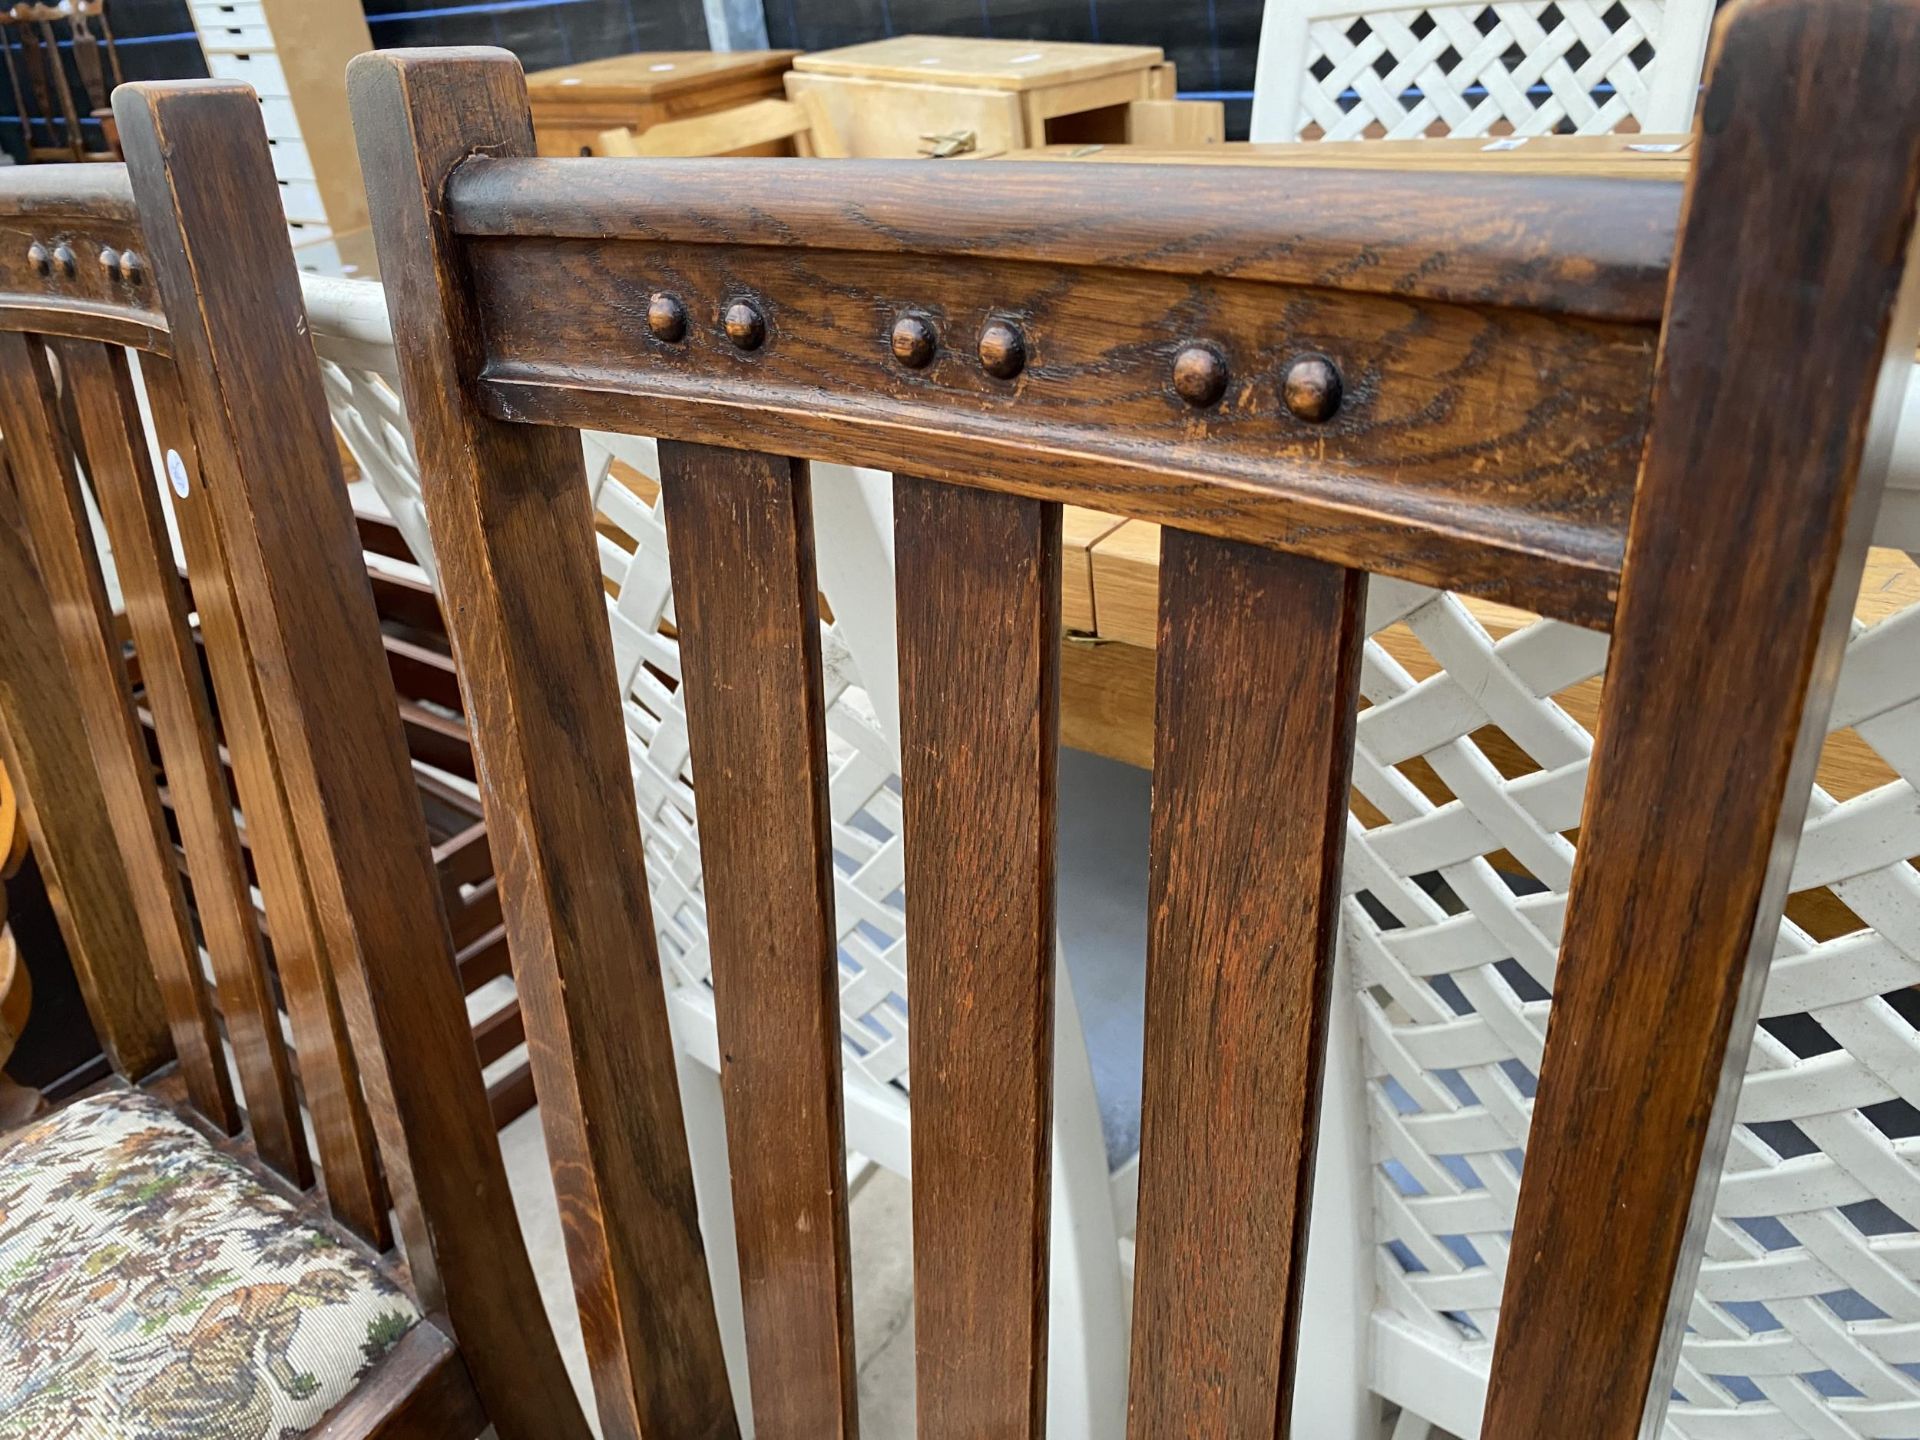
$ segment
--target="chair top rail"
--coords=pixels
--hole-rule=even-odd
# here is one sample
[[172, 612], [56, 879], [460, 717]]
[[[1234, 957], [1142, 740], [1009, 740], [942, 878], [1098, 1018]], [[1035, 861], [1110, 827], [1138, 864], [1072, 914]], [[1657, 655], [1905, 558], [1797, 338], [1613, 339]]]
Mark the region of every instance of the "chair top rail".
[[1631, 323], [1659, 322], [1682, 192], [1680, 182], [1331, 170], [1214, 170], [1124, 165], [1073, 168], [1027, 162], [945, 166], [888, 160], [509, 158], [478, 155], [449, 177], [446, 208], [455, 231], [473, 237], [539, 237], [818, 248], [933, 256], [974, 256], [1301, 285], [1459, 304], [1493, 305]]
[[637, 433], [915, 473], [1176, 525], [1485, 596], [1600, 629], [1609, 625], [1644, 438], [1680, 185], [1637, 182], [1161, 167], [929, 166], [895, 162], [541, 160], [484, 155], [458, 165], [444, 188], [446, 218], [465, 252], [482, 333], [466, 363], [482, 406], [501, 419]]
[[75, 163], [12, 167], [0, 175], [0, 328], [116, 344], [163, 355], [169, 352], [169, 331], [146, 252], [146, 242], [124, 165]]

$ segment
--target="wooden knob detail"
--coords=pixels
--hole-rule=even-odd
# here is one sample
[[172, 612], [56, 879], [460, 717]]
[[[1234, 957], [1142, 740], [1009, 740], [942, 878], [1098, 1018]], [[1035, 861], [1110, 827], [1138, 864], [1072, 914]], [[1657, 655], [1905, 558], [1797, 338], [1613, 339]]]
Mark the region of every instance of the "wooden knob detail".
[[979, 360], [988, 374], [1003, 380], [1011, 380], [1021, 373], [1027, 362], [1026, 342], [1019, 328], [1010, 322], [996, 319], [989, 322], [982, 331], [978, 345]]
[[53, 253], [54, 264], [63, 276], [70, 279], [77, 275], [78, 266], [76, 254], [69, 245], [62, 243], [56, 247]]
[[757, 350], [766, 339], [766, 324], [758, 309], [748, 301], [738, 300], [729, 305], [724, 316], [724, 327], [729, 340], [737, 348], [743, 351]]
[[1225, 393], [1230, 379], [1230, 371], [1225, 359], [1211, 348], [1199, 345], [1184, 347], [1175, 357], [1172, 373], [1173, 386], [1177, 394], [1189, 404], [1197, 408], [1207, 408], [1217, 403]]
[[121, 253], [110, 247], [103, 247], [98, 257], [101, 268], [110, 280], [118, 281], [122, 274]]
[[36, 273], [42, 276], [48, 276], [51, 272], [52, 261], [50, 252], [39, 242], [35, 241], [28, 247], [27, 256], [30, 264]]
[[650, 297], [647, 315], [648, 328], [653, 337], [665, 343], [676, 343], [683, 339], [687, 330], [687, 314], [684, 306], [677, 298], [664, 292], [657, 292]]
[[1321, 355], [1308, 355], [1296, 359], [1289, 364], [1283, 380], [1283, 397], [1288, 410], [1298, 419], [1311, 423], [1324, 423], [1336, 414], [1341, 404], [1343, 388], [1339, 374], [1331, 361]]
[[898, 363], [912, 369], [923, 369], [931, 363], [937, 351], [937, 334], [932, 324], [925, 317], [909, 314], [900, 317], [894, 324], [891, 334], [891, 350]]
[[133, 250], [125, 250], [119, 256], [121, 276], [128, 283], [138, 285], [143, 281], [145, 268], [141, 256]]

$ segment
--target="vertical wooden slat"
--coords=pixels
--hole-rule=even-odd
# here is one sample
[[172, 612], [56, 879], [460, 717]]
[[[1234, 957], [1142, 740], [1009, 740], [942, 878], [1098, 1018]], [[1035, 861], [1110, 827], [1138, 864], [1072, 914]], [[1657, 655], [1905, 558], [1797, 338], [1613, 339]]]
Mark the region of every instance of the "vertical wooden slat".
[[94, 763], [72, 678], [61, 653], [51, 606], [34, 558], [10, 475], [0, 471], [0, 592], [9, 608], [0, 629], [0, 756], [4, 756], [93, 1027], [110, 1062], [120, 1074], [139, 1081], [174, 1058], [169, 1027], [98, 770]]
[[1487, 1439], [1627, 1440], [1660, 1432], [1811, 783], [1841, 661], [1920, 316], [1912, 257], [1920, 162], [1920, 5], [1911, 0], [1854, 0], [1833, 6], [1747, 0], [1724, 15], [1678, 247], [1654, 388], [1652, 422], [1628, 538], [1623, 581], [1511, 1251], [1484, 1427]]
[[114, 107], [199, 451], [200, 475], [218, 523], [308, 879], [337, 977], [416, 1289], [426, 1310], [445, 1314], [501, 1440], [584, 1440], [589, 1432], [545, 1317], [491, 1120], [364, 564], [284, 229], [256, 96], [243, 84], [181, 82], [120, 86]]
[[852, 1435], [856, 1429], [837, 957], [818, 610], [807, 469], [802, 463], [755, 453], [662, 441], [660, 460], [694, 773], [730, 1154], [749, 1158], [733, 1167], [732, 1184], [756, 1433], [764, 1439]]
[[256, 1149], [268, 1165], [303, 1189], [312, 1182], [312, 1172], [260, 936], [199, 664], [125, 352], [85, 341], [61, 341], [55, 346], [97, 504], [108, 532], [187, 864]]
[[910, 1030], [918, 1420], [921, 1437], [1040, 1436], [1045, 1422], [1060, 581], [1060, 506], [901, 476], [895, 485]]
[[[231, 1133], [241, 1121], [199, 965], [199, 955], [169, 847], [152, 770], [132, 712], [129, 682], [113, 629], [93, 538], [46, 353], [36, 340], [17, 332], [0, 332], [0, 425], [39, 570], [52, 601], [54, 617], [133, 892], [147, 952], [154, 967], [190, 1098], [207, 1119]], [[56, 804], [56, 797], [40, 795], [37, 805]]]
[[467, 697], [488, 830], [599, 1413], [607, 1440], [636, 1435], [727, 1436], [737, 1433], [698, 1221], [603, 591], [577, 433], [496, 422], [472, 405], [469, 368], [480, 324], [466, 292], [465, 263], [439, 202], [448, 172], [473, 154], [531, 155], [534, 143], [519, 66], [505, 51], [429, 56], [387, 52], [358, 57], [348, 75], [406, 401], [414, 430], [452, 643]]
[[1289, 1414], [1355, 720], [1365, 587], [1361, 572], [1168, 528], [1162, 537], [1142, 1134], [1129, 1430], [1131, 1440], [1210, 1435], [1284, 1435]]
[[269, 744], [266, 718], [223, 546], [204, 486], [192, 483], [202, 470], [177, 372], [171, 360], [147, 354], [140, 365], [160, 451], [179, 455], [188, 490], [172, 502], [229, 757], [242, 810], [292, 1031], [307, 1110], [311, 1116], [328, 1204], [337, 1218], [378, 1249], [385, 1249], [392, 1240], [386, 1189], [379, 1172], [373, 1131], [333, 976], [347, 961], [330, 961], [294, 835], [280, 765]]

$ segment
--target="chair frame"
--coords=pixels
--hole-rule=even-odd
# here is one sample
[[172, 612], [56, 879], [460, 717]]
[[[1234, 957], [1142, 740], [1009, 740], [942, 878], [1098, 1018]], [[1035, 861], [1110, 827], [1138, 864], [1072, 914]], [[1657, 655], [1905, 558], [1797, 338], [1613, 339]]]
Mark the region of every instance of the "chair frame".
[[[1920, 172], [1920, 3], [1743, 0], [1723, 20], [1694, 174], [1687, 186], [1357, 174], [1270, 175], [913, 166], [536, 160], [519, 67], [504, 52], [384, 53], [355, 60], [349, 80], [431, 524], [470, 692], [490, 831], [524, 838], [501, 867], [503, 907], [550, 1065], [572, 1080], [547, 1123], [588, 1143], [559, 1157], [563, 1207], [607, 1199], [572, 1232], [576, 1287], [619, 1297], [623, 1325], [588, 1332], [606, 1425], [712, 1426], [727, 1389], [717, 1351], [649, 1344], [680, 1329], [687, 1298], [631, 1257], [657, 1225], [651, 1205], [623, 1205], [663, 1143], [630, 1085], [613, 1094], [604, 1048], [647, 1049], [601, 1007], [635, 965], [628, 917], [646, 901], [635, 821], [599, 782], [625, 766], [575, 426], [657, 433], [682, 579], [695, 737], [709, 850], [729, 1130], [756, 1137], [756, 1174], [734, 1174], [756, 1423], [762, 1435], [850, 1433], [853, 1397], [833, 974], [806, 466], [779, 453], [893, 469], [896, 492], [915, 1076], [915, 1227], [921, 1431], [1037, 1435], [1044, 1421], [1051, 871], [1060, 501], [1164, 522], [1147, 1054], [1130, 1434], [1283, 1430], [1292, 1390], [1366, 571], [1488, 595], [1613, 634], [1614, 645], [1483, 1434], [1625, 1440], [1659, 1425], [1744, 1057], [1920, 318], [1910, 259]], [[902, 311], [964, 337], [924, 374], [893, 355], [887, 330]], [[690, 344], [649, 336], [634, 301], [670, 284], [685, 304]], [[1881, 140], [1837, 163], [1813, 136], [1835, 126]], [[1675, 844], [1649, 867], [1644, 825], [1657, 811]], [[1801, 245], [1810, 210], [1853, 244]], [[767, 967], [766, 951], [798, 936], [807, 963]], [[715, 684], [764, 669], [786, 688]], [[1270, 776], [1313, 801], [1277, 807]], [[1581, 413], [1557, 409], [1577, 375]]]
[[[391, 1246], [390, 1202], [405, 1260], [386, 1259], [425, 1317], [315, 1431], [334, 1440], [403, 1435], [466, 1440], [491, 1421], [503, 1437], [586, 1437], [589, 1431], [544, 1316], [497, 1144], [354, 523], [284, 232], [256, 96], [231, 82], [122, 86], [114, 105], [129, 164], [22, 168], [0, 179], [0, 416], [10, 477], [0, 488], [0, 577], [29, 603], [0, 643], [0, 717], [31, 805], [34, 844], [82, 943], [75, 958], [93, 1017], [123, 1078], [157, 1092], [274, 1187], [377, 1257]], [[85, 516], [81, 470], [105, 517], [128, 600], [129, 620], [244, 1096], [241, 1110], [215, 1021]], [[235, 838], [227, 763], [256, 857], [325, 1182], [323, 1211]], [[213, 693], [202, 679], [135, 389], [135, 364], [169, 476]], [[211, 717], [216, 698], [227, 750], [216, 754]]]

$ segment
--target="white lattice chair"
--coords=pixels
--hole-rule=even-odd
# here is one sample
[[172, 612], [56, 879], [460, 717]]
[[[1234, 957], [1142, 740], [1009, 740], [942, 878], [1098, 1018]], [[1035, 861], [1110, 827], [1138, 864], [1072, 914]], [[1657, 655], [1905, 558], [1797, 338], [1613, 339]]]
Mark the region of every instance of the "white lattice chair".
[[[812, 470], [822, 589], [841, 618], [822, 630], [846, 1066], [846, 1133], [857, 1163], [909, 1174], [910, 1136], [903, 874], [889, 506], [876, 524], [875, 498], [887, 495], [891, 477], [822, 464]], [[750, 1412], [697, 826], [663, 516], [653, 440], [589, 431], [583, 439], [646, 859], [653, 914], [681, 1062], [681, 1088], [717, 1306], [739, 1414]], [[1122, 1284], [1107, 1144], [1072, 991], [1061, 970], [1055, 1086], [1053, 1314], [1048, 1428], [1066, 1440], [1117, 1435], [1123, 1424], [1127, 1296]], [[380, 285], [303, 274], [303, 291], [333, 417], [352, 454], [430, 578], [434, 560]], [[885, 677], [870, 693], [860, 682], [862, 666]]]
[[[1369, 1434], [1377, 1396], [1400, 1408], [1394, 1440], [1477, 1435], [1539, 1058], [1592, 738], [1585, 724], [1607, 652], [1603, 636], [1522, 616], [1498, 641], [1457, 597], [1376, 579], [1371, 593], [1354, 785], [1372, 809], [1349, 822], [1339, 993], [1309, 1268], [1304, 1364], [1325, 1381], [1345, 1367], [1355, 1382], [1342, 1393], [1323, 1382], [1315, 1410], [1297, 1414], [1297, 1434]], [[1920, 1048], [1920, 717], [1920, 564], [1890, 547], [1875, 554], [1835, 705], [1825, 773], [1848, 777], [1842, 797], [1816, 788], [1794, 877], [1795, 902], [1783, 927], [1664, 1434], [1691, 1440], [1920, 1436]], [[1920, 547], [1888, 507], [1879, 538]]]
[[1689, 130], [1714, 9], [1713, 0], [1477, 0], [1408, 5], [1402, 0], [1266, 0], [1250, 132], [1255, 141], [1293, 141], [1313, 126], [1327, 139], [1414, 138], [1440, 132], [1469, 138], [1504, 129], [1521, 136], [1552, 133], [1604, 134], [1632, 123], [1644, 133]]

